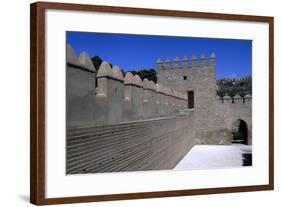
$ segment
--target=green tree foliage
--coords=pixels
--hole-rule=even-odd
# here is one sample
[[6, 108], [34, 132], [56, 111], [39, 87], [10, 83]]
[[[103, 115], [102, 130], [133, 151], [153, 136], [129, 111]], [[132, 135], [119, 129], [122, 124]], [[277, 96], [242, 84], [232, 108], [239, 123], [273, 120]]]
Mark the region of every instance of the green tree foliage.
[[137, 75], [135, 74], [139, 75], [142, 80], [146, 79], [145, 78], [149, 80], [150, 81], [154, 81], [152, 82], [157, 83], [157, 79], [156, 72], [154, 69], [149, 69], [147, 70], [130, 71], [127, 72], [131, 72], [133, 75]]
[[95, 56], [91, 58], [91, 60], [96, 70], [98, 71], [101, 64], [103, 60], [98, 56]]
[[247, 76], [240, 79], [230, 78], [225, 78], [217, 80], [217, 95], [221, 97], [222, 97], [227, 94], [231, 97], [236, 96], [234, 95], [238, 94], [242, 97], [243, 97], [247, 94], [252, 94], [252, 78], [251, 76]]
[[[91, 58], [91, 60], [96, 70], [98, 71], [102, 62], [103, 62], [103, 58], [102, 60], [99, 56], [95, 56]], [[110, 62], [109, 64], [112, 69], [113, 66]]]
[[[146, 78], [149, 80], [155, 82], [153, 83], [157, 83], [156, 71], [153, 69], [149, 69], [147, 70], [131, 71], [127, 71], [130, 72], [134, 75], [136, 74], [139, 75], [142, 80]], [[98, 56], [93, 56], [91, 59], [92, 62], [97, 72], [99, 70], [100, 66], [103, 61], [103, 59]], [[122, 68], [121, 71], [123, 75], [124, 78], [126, 74], [126, 73]], [[113, 66], [110, 62], [109, 64], [112, 69]]]

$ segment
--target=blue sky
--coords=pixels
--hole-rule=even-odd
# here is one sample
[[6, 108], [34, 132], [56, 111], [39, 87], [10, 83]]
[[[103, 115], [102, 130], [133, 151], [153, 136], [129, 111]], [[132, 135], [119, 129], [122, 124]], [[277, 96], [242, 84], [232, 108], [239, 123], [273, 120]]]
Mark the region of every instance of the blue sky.
[[168, 56], [172, 61], [176, 55], [181, 59], [185, 55], [190, 59], [194, 54], [199, 58], [203, 53], [207, 58], [213, 51], [216, 55], [217, 59], [217, 79], [225, 77], [235, 77], [239, 78], [252, 74], [252, 40], [246, 40], [215, 39], [205, 38], [177, 37], [142, 35], [118, 34], [97, 33], [67, 32], [67, 43], [73, 47], [77, 55], [84, 51], [88, 53], [90, 57], [97, 55], [106, 60], [114, 65], [117, 65], [125, 71], [134, 70], [156, 68], [156, 59], [161, 58], [163, 62]]

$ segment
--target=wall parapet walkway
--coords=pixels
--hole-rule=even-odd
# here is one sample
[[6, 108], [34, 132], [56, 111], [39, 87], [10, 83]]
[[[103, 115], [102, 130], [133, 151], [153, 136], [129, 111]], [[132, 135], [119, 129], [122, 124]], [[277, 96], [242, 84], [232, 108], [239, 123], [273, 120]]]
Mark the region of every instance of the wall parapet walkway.
[[136, 121], [104, 126], [67, 129], [67, 162], [66, 164], [67, 174], [96, 173], [108, 172], [127, 171], [152, 170], [162, 169], [172, 169], [186, 154], [193, 146], [194, 142], [193, 111], [188, 115], [180, 115], [162, 118], [153, 119], [142, 121]]

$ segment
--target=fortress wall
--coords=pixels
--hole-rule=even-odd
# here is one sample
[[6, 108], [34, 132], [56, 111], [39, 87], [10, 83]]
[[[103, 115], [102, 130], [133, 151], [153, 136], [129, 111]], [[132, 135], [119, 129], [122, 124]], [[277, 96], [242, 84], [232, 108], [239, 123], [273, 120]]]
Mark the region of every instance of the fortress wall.
[[222, 143], [231, 143], [232, 139], [232, 131], [234, 126], [232, 125], [239, 119], [243, 120], [246, 122], [248, 130], [248, 144], [252, 144], [252, 99], [250, 98], [245, 98], [243, 102], [243, 98], [238, 98], [233, 101], [230, 99], [217, 100], [216, 107], [216, 115], [214, 121], [216, 128], [214, 130], [214, 137], [220, 137]]
[[82, 125], [88, 122], [94, 118], [94, 114], [90, 110], [95, 107], [95, 83], [96, 71], [94, 67], [91, 63], [90, 59], [86, 53], [81, 53], [79, 60], [71, 47], [67, 45], [67, 49], [66, 74], [67, 79], [66, 84], [66, 120], [72, 120], [68, 124], [78, 125]]
[[135, 120], [144, 119], [144, 108], [143, 103], [144, 91], [141, 79], [139, 79], [141, 78], [137, 75], [134, 76], [135, 80], [135, 85], [133, 85], [133, 102], [132, 100], [133, 107], [132, 116], [134, 118], [130, 120]]
[[196, 132], [195, 139], [197, 144], [231, 144], [232, 140], [232, 123], [236, 120], [240, 118], [247, 122], [248, 127], [249, 141], [248, 143], [251, 144], [251, 129], [252, 125], [251, 118], [251, 98], [242, 99], [241, 97], [237, 96], [233, 99], [227, 95], [223, 100], [216, 100], [216, 58], [214, 54], [213, 54], [207, 59], [203, 54], [198, 61], [198, 57], [194, 56], [189, 60], [186, 56], [181, 61], [176, 57], [172, 63], [168, 58], [163, 64], [159, 58], [157, 61], [157, 77], [158, 83], [165, 85], [167, 87], [178, 90], [185, 94], [189, 91], [194, 91], [194, 120], [196, 127]]
[[[208, 63], [203, 55], [200, 59], [200, 64], [194, 56], [190, 64], [185, 57], [181, 64], [176, 57], [173, 65], [167, 61], [163, 64], [158, 61], [157, 84], [147, 80], [141, 80], [139, 76], [127, 72], [124, 78], [119, 67], [115, 66], [111, 69], [110, 65], [104, 60], [97, 73], [87, 53], [81, 53], [78, 59], [72, 48], [67, 45], [66, 78], [67, 151], [67, 174], [102, 172], [129, 171], [144, 170], [172, 169], [195, 144], [231, 144], [233, 123], [238, 119], [242, 119], [247, 123], [249, 131], [249, 144], [252, 144], [252, 124], [251, 97], [243, 99], [235, 97], [234, 100], [227, 96], [222, 100], [216, 100], [216, 61], [214, 55], [210, 57]], [[194, 91], [194, 110], [187, 110], [187, 94], [190, 90]]]
[[[93, 126], [108, 125], [137, 120], [141, 120], [178, 114], [182, 113], [186, 108], [187, 96], [176, 90], [173, 90], [160, 84], [157, 86], [151, 81], [146, 80], [142, 81], [138, 75], [133, 76], [130, 72], [124, 78], [120, 69], [116, 65], [111, 69], [110, 65], [105, 60], [101, 65], [97, 73], [89, 57], [86, 53], [81, 53], [79, 60], [72, 49], [68, 44], [67, 48], [66, 81], [66, 95], [67, 128]], [[183, 106], [179, 105], [181, 101]]]
[[[164, 116], [165, 114], [165, 109], [164, 111], [165, 106], [165, 102], [164, 97], [166, 96], [159, 91], [157, 91], [156, 96], [156, 113], [160, 115], [158, 116]], [[159, 87], [159, 84], [157, 84], [157, 87]]]
[[209, 137], [212, 132], [213, 126], [213, 118], [215, 115], [216, 89], [216, 59], [213, 53], [208, 59], [203, 55], [200, 57], [200, 61], [195, 55], [189, 61], [185, 56], [181, 62], [176, 57], [173, 64], [169, 63], [169, 59], [164, 62], [163, 64], [161, 60], [157, 61], [158, 68], [157, 73], [157, 77], [158, 83], [162, 84], [170, 88], [181, 91], [182, 93], [187, 94], [188, 91], [194, 91], [194, 109], [196, 113], [195, 117], [195, 121], [197, 130], [196, 135], [197, 143], [200, 144], [208, 143], [211, 144], [216, 144], [216, 141], [212, 142], [212, 139], [208, 139], [208, 135]]
[[112, 125], [70, 129], [67, 130], [67, 162], [66, 164], [67, 174], [94, 173], [126, 171], [153, 170], [158, 170], [173, 169], [175, 165], [179, 162], [194, 145], [194, 129], [193, 112], [189, 112], [189, 114], [152, 119], [137, 121], [133, 121], [125, 123]]
[[108, 112], [108, 123], [106, 124], [117, 123], [123, 121], [123, 107], [115, 103], [122, 103], [124, 98], [124, 89], [123, 80], [113, 79], [109, 79], [109, 85], [110, 95], [107, 100], [109, 107], [107, 108]]
[[[215, 78], [216, 72], [215, 68], [216, 64], [215, 61], [215, 57], [210, 57], [208, 63], [204, 55], [199, 61], [196, 56], [192, 56], [192, 60], [191, 64], [185, 56], [181, 64], [179, 62], [175, 63], [179, 66], [176, 67], [175, 64], [170, 64], [172, 63], [167, 64], [167, 59], [164, 64], [159, 58], [157, 64], [158, 68], [157, 73], [157, 82], [176, 90], [179, 90], [185, 93], [187, 90], [191, 90], [192, 88], [196, 89], [196, 86], [201, 86], [208, 90], [208, 88], [202, 84], [198, 82], [200, 79], [209, 81], [208, 85], [212, 85], [212, 88], [214, 88], [213, 84], [217, 85], [216, 84], [216, 76]], [[184, 76], [186, 79], [185, 81]]]

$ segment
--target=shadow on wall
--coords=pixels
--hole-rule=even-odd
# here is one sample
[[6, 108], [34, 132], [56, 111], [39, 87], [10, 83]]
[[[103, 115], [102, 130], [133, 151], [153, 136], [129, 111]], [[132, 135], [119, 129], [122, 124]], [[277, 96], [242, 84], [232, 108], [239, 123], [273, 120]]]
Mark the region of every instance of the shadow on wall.
[[244, 120], [240, 119], [238, 119], [233, 123], [232, 130], [232, 134], [233, 138], [232, 143], [235, 143], [248, 144], [248, 128], [247, 124]]
[[243, 166], [252, 166], [252, 153], [243, 153], [242, 156]]

